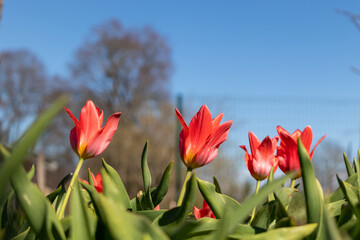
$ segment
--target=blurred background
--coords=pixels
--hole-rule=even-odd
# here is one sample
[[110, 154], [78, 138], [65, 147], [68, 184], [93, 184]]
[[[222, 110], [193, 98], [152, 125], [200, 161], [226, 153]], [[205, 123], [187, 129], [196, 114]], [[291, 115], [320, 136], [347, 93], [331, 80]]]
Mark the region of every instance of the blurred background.
[[[43, 109], [63, 93], [71, 94], [71, 102], [68, 107], [77, 117], [86, 100], [91, 99], [104, 111], [105, 119], [114, 112], [122, 112], [118, 129], [109, 147], [101, 156], [118, 170], [132, 198], [142, 187], [140, 160], [142, 148], [146, 140], [150, 142], [148, 159], [154, 184], [158, 183], [165, 168], [170, 161], [177, 159], [172, 177], [172, 185], [165, 204], [174, 199], [178, 193], [177, 180], [183, 181], [184, 167], [178, 160], [178, 131], [174, 108], [180, 109], [187, 123], [203, 104], [208, 105], [213, 117], [224, 112], [224, 121], [233, 120], [228, 140], [220, 146], [219, 156], [210, 164], [197, 170], [201, 177], [210, 180], [216, 175], [225, 193], [241, 201], [253, 191], [255, 184], [244, 163], [244, 153], [238, 145], [248, 145], [248, 131], [254, 132], [261, 140], [268, 135], [273, 138], [277, 133], [276, 126], [280, 125], [291, 133], [297, 129], [303, 130], [307, 124], [312, 126], [314, 137], [312, 146], [326, 133], [326, 138], [316, 149], [313, 159], [319, 180], [327, 191], [336, 188], [335, 173], [344, 173], [342, 155], [345, 151], [350, 159], [356, 157], [360, 142], [360, 31], [360, 1], [227, 1], [221, 3], [217, 1], [121, 1], [91, 2], [82, 0], [57, 2], [41, 0], [37, 1], [0, 0], [1, 11], [0, 34], [0, 142], [10, 147]], [[64, 110], [55, 120], [37, 145], [27, 164], [35, 163], [37, 171], [36, 181], [44, 192], [54, 189], [61, 178], [74, 169], [77, 159], [69, 144], [69, 133], [74, 124]], [[100, 158], [87, 160], [80, 175], [85, 178], [88, 166], [96, 174], [101, 167]]]

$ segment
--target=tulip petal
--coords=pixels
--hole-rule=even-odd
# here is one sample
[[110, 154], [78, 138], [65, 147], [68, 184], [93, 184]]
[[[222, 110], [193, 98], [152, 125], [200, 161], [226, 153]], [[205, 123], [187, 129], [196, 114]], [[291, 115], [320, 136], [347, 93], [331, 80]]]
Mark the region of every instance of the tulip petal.
[[214, 128], [218, 127], [222, 119], [223, 115], [223, 113], [220, 114], [216, 117], [214, 118], [212, 122], [213, 122], [213, 124]]
[[197, 220], [201, 218], [200, 213], [200, 209], [196, 208], [198, 207], [193, 206], [194, 214], [194, 215]]
[[261, 159], [264, 159], [268, 160], [270, 158], [274, 156], [274, 154], [272, 142], [271, 138], [268, 136], [263, 140], [258, 148], [258, 152], [260, 153]]
[[238, 146], [241, 148], [246, 152], [248, 152], [246, 147], [247, 146], [243, 145]]
[[284, 129], [282, 129], [279, 125], [277, 128], [279, 136], [282, 142], [281, 146], [282, 145], [283, 147], [283, 145], [295, 147], [297, 148], [297, 139], [293, 139], [291, 135]]
[[316, 148], [321, 141], [325, 139], [324, 138], [327, 136], [325, 135], [322, 137], [321, 137], [314, 147], [310, 154], [310, 158], [311, 160], [314, 153], [315, 148]]
[[70, 132], [70, 142], [71, 146], [75, 153], [79, 152], [78, 151], [78, 147], [77, 144], [81, 142], [80, 139], [81, 139], [80, 134], [81, 133], [79, 129], [75, 126]]
[[213, 133], [210, 136], [206, 145], [206, 146], [211, 148], [214, 147], [218, 148], [220, 144], [224, 142], [227, 138], [229, 131], [233, 121], [232, 120], [230, 121], [224, 122], [224, 123], [217, 127]]
[[248, 135], [249, 139], [250, 148], [251, 152], [251, 154], [255, 154], [256, 152], [256, 151], [260, 145], [261, 142], [260, 141], [253, 132], [249, 131]]
[[175, 109], [176, 115], [179, 121], [183, 128], [184, 129], [188, 129], [187, 125], [184, 120], [181, 114], [178, 110], [179, 109]]
[[301, 140], [301, 142], [302, 142], [304, 146], [308, 153], [309, 151], [310, 153], [311, 142], [312, 144], [313, 135], [311, 127], [308, 124], [308, 127], [307, 125], [303, 131], [300, 136]]
[[82, 131], [84, 135], [84, 139], [89, 140], [94, 136], [95, 136], [102, 126], [102, 119], [100, 119], [101, 114], [99, 110], [91, 100], [87, 100], [86, 104], [82, 109], [79, 118], [79, 122], [82, 129]]
[[203, 147], [207, 140], [213, 129], [212, 120], [210, 112], [206, 105], [203, 105], [198, 112], [192, 119], [189, 125], [189, 133], [188, 138], [191, 145], [187, 146], [191, 149], [187, 149], [189, 155], [194, 155]]
[[95, 136], [91, 139], [86, 148], [86, 152], [93, 157], [97, 156], [103, 152], [107, 147], [109, 145], [112, 138], [117, 128], [118, 123], [121, 115], [121, 113], [116, 113], [112, 115], [111, 115], [107, 121], [105, 126], [97, 132]]
[[75, 125], [75, 126], [79, 126], [79, 122], [73, 114], [68, 108], [64, 107], [64, 108], [70, 117], [73, 121]]

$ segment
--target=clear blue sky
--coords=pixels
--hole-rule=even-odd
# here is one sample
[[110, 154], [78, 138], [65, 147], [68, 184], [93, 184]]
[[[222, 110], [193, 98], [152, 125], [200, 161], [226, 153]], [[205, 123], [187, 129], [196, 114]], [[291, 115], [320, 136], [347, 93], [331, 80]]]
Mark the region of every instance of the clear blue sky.
[[0, 50], [23, 48], [28, 48], [44, 62], [50, 74], [64, 74], [75, 50], [79, 47], [92, 27], [112, 18], [117, 18], [128, 28], [140, 28], [146, 25], [151, 26], [167, 39], [172, 51], [174, 66], [174, 72], [171, 78], [172, 93], [195, 94], [210, 94], [240, 96], [301, 96], [342, 97], [359, 96], [360, 76], [351, 72], [350, 66], [360, 67], [360, 33], [346, 17], [337, 13], [336, 9], [348, 10], [356, 13], [360, 12], [360, 1], [223, 1], [130, 1], [87, 1], [83, 0], [71, 1], [48, 1], [43, 0], [33, 1], [5, 0], [3, 12], [3, 20], [0, 26]]

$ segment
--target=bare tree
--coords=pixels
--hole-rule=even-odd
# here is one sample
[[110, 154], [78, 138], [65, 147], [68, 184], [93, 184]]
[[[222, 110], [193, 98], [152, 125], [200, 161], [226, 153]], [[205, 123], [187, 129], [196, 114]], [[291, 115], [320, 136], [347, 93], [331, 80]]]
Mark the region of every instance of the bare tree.
[[2, 89], [0, 97], [0, 140], [3, 142], [9, 143], [17, 139], [24, 129], [39, 112], [43, 106], [41, 97], [44, 93], [44, 90], [46, 86], [46, 76], [43, 64], [39, 61], [35, 55], [26, 50], [19, 50], [15, 51], [6, 51], [2, 53], [2, 58], [0, 64], [0, 89]]
[[[174, 158], [174, 135], [175, 129], [174, 110], [169, 99], [169, 76], [171, 72], [171, 59], [170, 50], [165, 40], [153, 30], [148, 27], [137, 30], [126, 29], [118, 22], [114, 20], [100, 25], [94, 29], [84, 43], [77, 51], [74, 59], [70, 66], [73, 78], [73, 82], [79, 90], [76, 95], [81, 96], [80, 106], [90, 97], [107, 114], [120, 111], [122, 114], [117, 131], [108, 149], [101, 155], [118, 170], [131, 195], [134, 196], [142, 186], [140, 161], [142, 148], [146, 140], [150, 140], [148, 160], [156, 184], [160, 179], [163, 170]], [[87, 164], [93, 168], [100, 167], [100, 161], [88, 161]]]

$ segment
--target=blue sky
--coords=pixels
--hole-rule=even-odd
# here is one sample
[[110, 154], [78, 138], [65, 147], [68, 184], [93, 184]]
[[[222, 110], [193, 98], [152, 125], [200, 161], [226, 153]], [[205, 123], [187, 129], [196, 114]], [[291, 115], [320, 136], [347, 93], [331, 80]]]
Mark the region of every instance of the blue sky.
[[346, 17], [337, 13], [336, 9], [348, 10], [356, 13], [360, 11], [360, 1], [221, 1], [127, 1], [47, 1], [43, 0], [33, 1], [5, 0], [3, 12], [3, 20], [0, 26], [0, 50], [23, 48], [27, 48], [39, 56], [51, 74], [64, 74], [75, 50], [79, 47], [92, 27], [112, 18], [117, 18], [128, 28], [140, 28], [146, 25], [151, 26], [166, 38], [172, 50], [174, 72], [171, 78], [171, 93], [238, 96], [273, 96], [348, 97], [359, 96], [360, 76], [355, 74], [350, 69], [351, 65], [360, 67], [360, 33]]
[[[63, 75], [67, 74], [67, 65], [73, 58], [74, 52], [82, 43], [93, 27], [105, 21], [116, 18], [129, 28], [141, 28], [145, 26], [151, 26], [167, 40], [172, 52], [174, 71], [171, 77], [171, 92], [174, 96], [179, 93], [185, 94], [185, 107], [188, 114], [184, 116], [188, 123], [201, 104], [208, 104], [213, 114], [224, 112], [224, 120], [235, 120], [227, 144], [228, 148], [235, 150], [243, 166], [243, 152], [238, 146], [242, 144], [248, 145], [248, 131], [253, 131], [261, 140], [267, 135], [273, 137], [276, 133], [275, 127], [280, 124], [291, 133], [297, 128], [303, 130], [309, 123], [314, 129], [314, 142], [327, 133], [326, 141], [339, 143], [343, 151], [350, 149], [354, 156], [360, 143], [360, 110], [355, 101], [343, 99], [359, 99], [360, 76], [351, 71], [351, 65], [360, 68], [360, 33], [348, 18], [336, 12], [337, 9], [360, 13], [360, 1], [356, 0], [337, 1], [329, 0], [321, 0], [233, 1], [186, 0], [178, 1], [117, 1], [113, 0], [101, 1], [70, 0], [58, 1], [41, 0], [33, 1], [5, 0], [3, 19], [0, 26], [0, 50], [27, 48], [36, 54], [45, 64], [49, 73]], [[304, 97], [308, 99], [305, 103], [301, 102]], [[249, 176], [247, 172], [239, 175]], [[248, 171], [242, 167], [243, 173]]]

